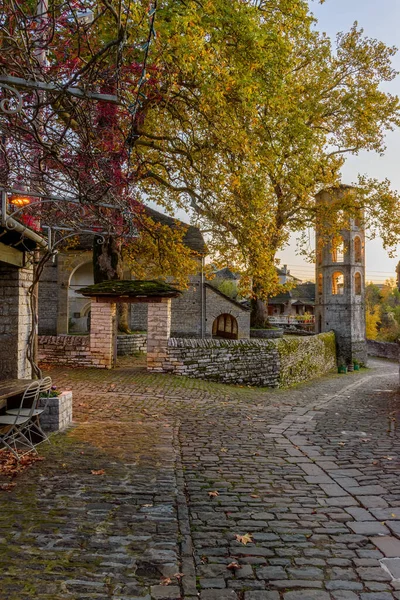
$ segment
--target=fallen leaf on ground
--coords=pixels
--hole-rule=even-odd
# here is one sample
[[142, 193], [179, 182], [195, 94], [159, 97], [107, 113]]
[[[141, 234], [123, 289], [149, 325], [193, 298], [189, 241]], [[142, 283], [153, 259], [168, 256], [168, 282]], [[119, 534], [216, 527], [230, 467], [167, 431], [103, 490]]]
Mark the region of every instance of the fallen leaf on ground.
[[99, 469], [101, 470], [91, 470], [91, 474], [94, 475], [103, 475], [105, 474], [105, 470], [103, 469]]
[[5, 491], [11, 491], [16, 485], [16, 483], [5, 483], [0, 485], [0, 490]]
[[227, 448], [223, 447], [222, 447], [220, 451], [224, 453], [228, 452]]
[[259, 495], [255, 494], [251, 494], [250, 497], [253, 498], [259, 498]]
[[212, 491], [208, 492], [209, 497], [213, 498], [214, 497], [219, 496], [219, 492], [217, 491]]
[[160, 585], [165, 586], [166, 586], [172, 583], [172, 581], [170, 577], [165, 577], [161, 579]]
[[253, 541], [252, 535], [248, 533], [244, 535], [243, 536], [236, 533], [236, 540], [243, 544], [244, 545]]
[[392, 461], [394, 457], [388, 456], [384, 456], [383, 458], [388, 459], [386, 460]]
[[236, 562], [231, 562], [228, 566], [227, 564], [227, 569], [233, 570], [240, 569], [240, 565]]
[[184, 578], [184, 574], [180, 572], [178, 572], [173, 575], [173, 578], [177, 579], [179, 581], [183, 576]]

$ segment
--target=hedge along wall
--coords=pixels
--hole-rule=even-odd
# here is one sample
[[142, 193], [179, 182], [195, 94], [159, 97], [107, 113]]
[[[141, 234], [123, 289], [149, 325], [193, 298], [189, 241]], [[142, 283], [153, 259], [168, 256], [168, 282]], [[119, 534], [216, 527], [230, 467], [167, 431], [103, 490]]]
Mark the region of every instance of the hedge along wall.
[[277, 344], [280, 362], [279, 383], [279, 387], [284, 387], [312, 379], [336, 368], [336, 350], [335, 335], [332, 331], [318, 335], [306, 337], [288, 337], [278, 340]]
[[309, 337], [269, 340], [227, 340], [169, 339], [168, 357], [164, 365], [164, 370], [179, 375], [228, 383], [272, 387], [289, 386], [321, 375], [335, 368], [336, 364], [335, 335], [331, 332]]

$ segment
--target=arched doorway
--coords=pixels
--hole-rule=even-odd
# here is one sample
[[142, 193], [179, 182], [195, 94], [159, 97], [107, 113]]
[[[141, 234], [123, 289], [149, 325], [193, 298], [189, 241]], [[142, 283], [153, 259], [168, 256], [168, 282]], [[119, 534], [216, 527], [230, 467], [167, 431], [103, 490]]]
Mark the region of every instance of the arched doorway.
[[225, 313], [220, 315], [214, 320], [212, 329], [212, 333], [213, 337], [223, 338], [230, 339], [238, 339], [238, 324], [236, 318], [229, 314]]
[[87, 299], [76, 293], [77, 289], [93, 284], [93, 263], [88, 261], [76, 267], [70, 276], [68, 290], [69, 315], [68, 324], [68, 329], [69, 333], [87, 333], [90, 328], [90, 319], [88, 318], [90, 311], [90, 302], [88, 303]]

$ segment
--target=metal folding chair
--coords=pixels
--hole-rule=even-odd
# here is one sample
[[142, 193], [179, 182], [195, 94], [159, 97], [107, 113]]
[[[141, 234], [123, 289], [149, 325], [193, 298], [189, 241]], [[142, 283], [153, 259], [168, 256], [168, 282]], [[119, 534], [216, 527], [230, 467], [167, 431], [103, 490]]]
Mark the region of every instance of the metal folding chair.
[[[30, 420], [26, 425], [24, 429], [24, 434], [33, 444], [32, 437], [32, 433], [37, 435], [42, 439], [38, 442], [35, 442], [36, 445], [45, 441], [51, 442], [43, 430], [40, 424], [40, 416], [47, 409], [52, 385], [52, 380], [50, 377], [46, 377], [39, 381], [39, 394], [37, 402], [32, 414]], [[11, 409], [6, 411], [6, 415], [16, 415], [17, 413], [21, 416], [30, 416], [31, 406], [25, 406], [18, 409]]]
[[[35, 446], [32, 442], [25, 434], [34, 413], [39, 395], [40, 387], [40, 381], [35, 381], [29, 385], [23, 394], [19, 408], [15, 409], [15, 414], [7, 414], [0, 415], [0, 442], [14, 454], [18, 460], [24, 455], [32, 451], [36, 452]], [[28, 448], [22, 453], [19, 448]]]

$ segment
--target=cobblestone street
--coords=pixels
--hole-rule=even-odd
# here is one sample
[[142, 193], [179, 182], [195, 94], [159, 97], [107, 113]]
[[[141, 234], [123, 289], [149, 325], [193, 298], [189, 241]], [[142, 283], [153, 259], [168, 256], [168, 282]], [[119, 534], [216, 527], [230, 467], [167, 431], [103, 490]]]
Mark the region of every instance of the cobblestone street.
[[400, 600], [400, 399], [397, 364], [385, 361], [371, 361], [370, 369], [344, 376], [334, 375], [288, 390], [259, 390], [151, 374], [125, 360], [116, 371], [52, 369], [49, 373], [59, 388], [73, 389], [75, 426], [66, 433], [52, 437], [52, 444], [40, 448], [45, 458], [18, 478], [15, 489], [0, 494], [0, 599], [5, 600], [80, 600], [189, 599], [201, 594], [201, 600]]

